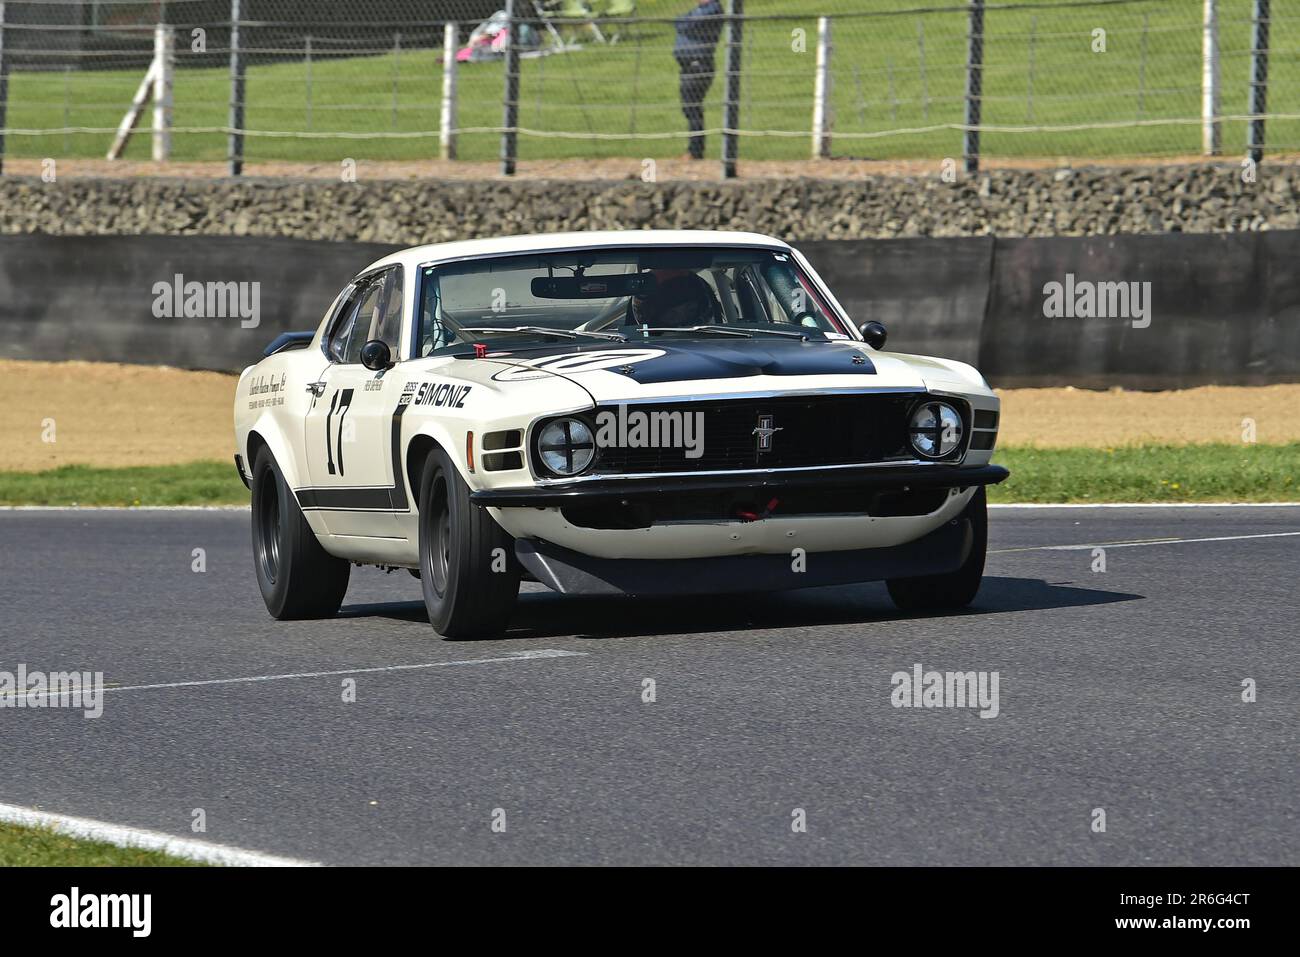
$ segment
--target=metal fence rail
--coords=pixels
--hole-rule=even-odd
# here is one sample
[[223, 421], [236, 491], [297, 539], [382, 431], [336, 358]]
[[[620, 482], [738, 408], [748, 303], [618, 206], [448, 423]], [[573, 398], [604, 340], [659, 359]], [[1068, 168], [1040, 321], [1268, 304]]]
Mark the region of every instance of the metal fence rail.
[[[104, 157], [153, 60], [157, 25], [172, 28], [170, 161], [272, 162], [346, 165], [347, 161], [500, 160], [508, 171], [516, 160], [677, 157], [686, 152], [685, 86], [674, 53], [675, 19], [696, 5], [697, 0], [9, 0], [0, 3], [0, 158]], [[1300, 0], [806, 0], [721, 0], [720, 38], [691, 95], [701, 94], [707, 156], [792, 162], [813, 157], [980, 162], [1063, 158], [1109, 160], [1300, 152]], [[149, 137], [136, 135], [122, 154], [130, 160], [150, 156]]]

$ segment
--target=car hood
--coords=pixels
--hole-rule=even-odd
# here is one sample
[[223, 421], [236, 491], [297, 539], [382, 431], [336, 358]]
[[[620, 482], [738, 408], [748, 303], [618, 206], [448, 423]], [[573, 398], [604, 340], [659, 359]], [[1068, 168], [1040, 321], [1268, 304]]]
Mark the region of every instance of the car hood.
[[900, 356], [877, 352], [857, 341], [804, 341], [771, 337], [721, 338], [619, 343], [550, 344], [490, 353], [490, 358], [510, 365], [508, 369], [493, 376], [497, 381], [522, 381], [559, 375], [585, 388], [598, 404], [648, 398], [772, 391], [816, 391], [853, 389], [924, 390], [927, 386], [920, 370]]

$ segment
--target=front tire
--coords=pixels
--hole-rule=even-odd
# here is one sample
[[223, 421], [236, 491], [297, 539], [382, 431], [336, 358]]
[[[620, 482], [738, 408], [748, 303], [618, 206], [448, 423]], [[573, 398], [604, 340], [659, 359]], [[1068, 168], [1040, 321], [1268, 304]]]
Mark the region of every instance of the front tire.
[[500, 528], [487, 510], [470, 503], [468, 487], [446, 453], [437, 448], [429, 453], [422, 473], [419, 512], [420, 578], [430, 622], [436, 632], [449, 639], [469, 639], [498, 637], [506, 630], [518, 595], [520, 572], [513, 550], [513, 539]]
[[254, 563], [258, 585], [269, 613], [278, 620], [320, 619], [334, 616], [341, 605], [348, 585], [350, 570], [349, 562], [330, 555], [323, 549], [306, 520], [278, 465], [269, 451], [264, 449], [258, 453], [253, 468], [252, 491], [252, 536]]
[[987, 509], [985, 488], [980, 487], [957, 520], [970, 523], [971, 547], [962, 565], [953, 572], [938, 575], [891, 579], [886, 582], [891, 599], [901, 611], [929, 611], [958, 609], [970, 605], [979, 590], [984, 570], [987, 546]]

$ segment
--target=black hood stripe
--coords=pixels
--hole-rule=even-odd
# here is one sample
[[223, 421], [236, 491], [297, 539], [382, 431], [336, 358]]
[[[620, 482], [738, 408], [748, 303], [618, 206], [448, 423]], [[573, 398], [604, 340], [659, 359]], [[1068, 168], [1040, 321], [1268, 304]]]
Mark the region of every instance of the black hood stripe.
[[756, 376], [851, 375], [874, 375], [877, 371], [864, 345], [849, 341], [806, 341], [763, 338], [749, 340], [719, 339], [674, 340], [658, 339], [577, 345], [558, 351], [554, 345], [511, 350], [508, 357], [539, 370], [549, 369], [561, 375], [579, 374], [579, 367], [567, 372], [563, 365], [577, 355], [592, 355], [594, 359], [602, 352], [638, 351], [662, 353], [652, 357], [639, 356], [623, 364], [612, 364], [601, 370], [621, 375], [644, 384]]

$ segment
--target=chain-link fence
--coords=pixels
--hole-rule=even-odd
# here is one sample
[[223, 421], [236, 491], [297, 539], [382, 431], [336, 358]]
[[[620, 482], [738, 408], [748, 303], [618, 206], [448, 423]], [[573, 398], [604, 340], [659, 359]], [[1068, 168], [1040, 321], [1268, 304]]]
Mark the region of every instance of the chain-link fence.
[[[677, 157], [687, 152], [687, 111], [699, 100], [706, 156], [719, 157], [728, 132], [740, 160], [798, 161], [815, 155], [890, 160], [960, 158], [972, 148], [970, 118], [976, 115], [983, 161], [1193, 157], [1206, 151], [1208, 115], [1225, 155], [1245, 153], [1250, 116], [1262, 119], [1269, 154], [1300, 150], [1300, 0], [1214, 0], [1209, 30], [1206, 0], [1021, 0], [983, 3], [982, 25], [971, 16], [972, 0], [744, 0], [739, 18], [725, 15], [739, 0], [704, 8], [686, 33], [697, 65], [684, 68], [678, 18], [697, 7], [695, 0], [512, 0], [518, 87], [510, 86], [505, 0], [9, 0], [0, 3], [0, 123], [3, 157], [104, 157], [134, 99], [154, 92], [142, 82], [154, 59], [156, 24], [173, 28], [169, 158], [173, 161], [227, 161], [239, 150], [248, 163], [336, 164], [348, 160], [425, 162], [448, 150], [461, 160], [497, 160], [506, 126], [516, 133], [518, 160]], [[149, 158], [148, 107], [123, 157]], [[1261, 69], [1254, 49], [1267, 55], [1267, 100], [1252, 104], [1252, 71]], [[448, 22], [455, 26], [451, 72], [444, 61]], [[734, 104], [728, 110], [728, 65], [737, 66]], [[454, 104], [446, 102], [450, 74], [454, 73]], [[1258, 32], [1261, 4], [1268, 35]]]

